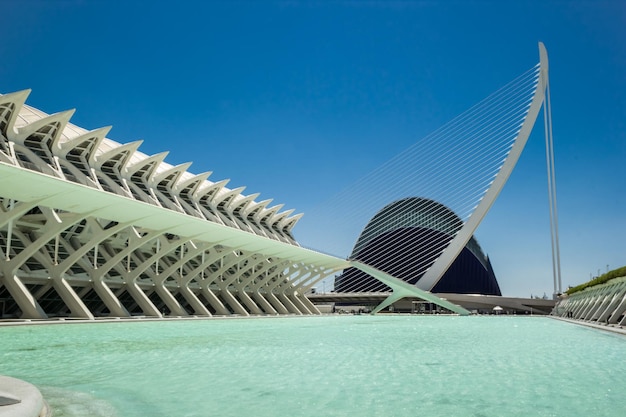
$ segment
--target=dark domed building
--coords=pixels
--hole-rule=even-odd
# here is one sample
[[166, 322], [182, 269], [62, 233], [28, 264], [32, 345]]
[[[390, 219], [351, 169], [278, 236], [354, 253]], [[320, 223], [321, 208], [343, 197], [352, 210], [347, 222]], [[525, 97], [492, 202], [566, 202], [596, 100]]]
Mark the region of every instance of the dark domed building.
[[[396, 201], [386, 206], [371, 219], [357, 240], [350, 258], [369, 265], [412, 284], [416, 284], [447, 246], [463, 224], [462, 220], [446, 206], [429, 199], [412, 197]], [[475, 238], [471, 237], [467, 244], [436, 285], [430, 291], [436, 293], [454, 293], [469, 294], [502, 295], [488, 257], [483, 252]], [[369, 292], [390, 291], [389, 287], [356, 268], [347, 268], [335, 281], [335, 292]]]

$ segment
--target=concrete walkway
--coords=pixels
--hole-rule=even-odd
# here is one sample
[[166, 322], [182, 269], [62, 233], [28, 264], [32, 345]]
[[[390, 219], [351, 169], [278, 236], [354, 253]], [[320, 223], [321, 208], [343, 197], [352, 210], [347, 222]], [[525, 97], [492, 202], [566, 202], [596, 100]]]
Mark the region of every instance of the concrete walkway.
[[4, 376], [0, 376], [0, 417], [47, 417], [51, 416], [51, 412], [38, 389], [33, 385], [21, 380]]
[[626, 336], [626, 329], [620, 326], [612, 325], [608, 325], [593, 323], [575, 319], [569, 319], [556, 316], [548, 316], [554, 319], [588, 327], [619, 334]]

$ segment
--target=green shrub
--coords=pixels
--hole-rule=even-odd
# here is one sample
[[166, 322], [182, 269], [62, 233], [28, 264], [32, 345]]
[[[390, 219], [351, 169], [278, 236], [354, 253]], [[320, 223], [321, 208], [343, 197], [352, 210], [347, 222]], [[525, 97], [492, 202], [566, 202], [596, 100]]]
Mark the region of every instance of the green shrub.
[[583, 290], [590, 287], [605, 283], [614, 278], [622, 277], [626, 276], [626, 266], [609, 271], [606, 273], [587, 282], [571, 288], [566, 291], [567, 294], [570, 295]]

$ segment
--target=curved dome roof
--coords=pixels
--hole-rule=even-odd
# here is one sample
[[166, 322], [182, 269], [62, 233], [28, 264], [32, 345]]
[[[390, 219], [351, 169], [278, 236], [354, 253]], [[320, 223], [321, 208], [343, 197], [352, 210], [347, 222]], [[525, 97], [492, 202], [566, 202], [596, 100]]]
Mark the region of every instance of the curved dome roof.
[[[433, 200], [419, 197], [409, 197], [390, 203], [373, 216], [364, 229], [355, 245], [350, 258], [372, 266], [414, 285], [421, 279], [424, 273], [436, 260], [463, 226], [463, 222], [454, 212], [444, 205]], [[466, 245], [433, 289], [434, 292], [502, 295], [489, 259], [472, 236]], [[335, 281], [336, 292], [389, 291], [387, 287], [365, 273], [349, 267]]]
[[441, 232], [452, 237], [463, 225], [462, 220], [451, 210], [442, 204], [430, 199], [419, 197], [409, 197], [392, 202], [379, 211], [368, 223], [360, 235], [354, 247], [351, 257], [355, 256], [374, 239], [385, 233], [404, 228], [418, 227]]

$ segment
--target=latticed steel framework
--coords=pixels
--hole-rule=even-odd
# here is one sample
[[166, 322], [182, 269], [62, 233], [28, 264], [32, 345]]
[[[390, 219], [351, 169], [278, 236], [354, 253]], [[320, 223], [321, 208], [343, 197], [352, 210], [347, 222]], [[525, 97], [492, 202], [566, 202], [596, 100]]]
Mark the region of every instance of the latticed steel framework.
[[311, 314], [319, 311], [302, 295], [308, 283], [330, 269], [315, 263], [326, 256], [299, 248], [290, 231], [302, 214], [292, 215], [293, 210], [281, 211], [283, 205], [269, 206], [271, 200], [255, 201], [259, 194], [243, 195], [244, 188], [227, 189], [228, 180], [213, 182], [208, 180], [210, 173], [195, 175], [187, 172], [190, 163], [174, 166], [163, 161], [167, 153], [149, 156], [137, 151], [141, 142], [121, 144], [106, 138], [110, 127], [88, 131], [69, 123], [73, 110], [49, 115], [24, 104], [29, 90], [0, 96], [0, 314], [5, 317], [42, 318], [57, 316], [92, 318], [99, 316], [127, 317], [133, 315], [156, 316], [279, 314]]

